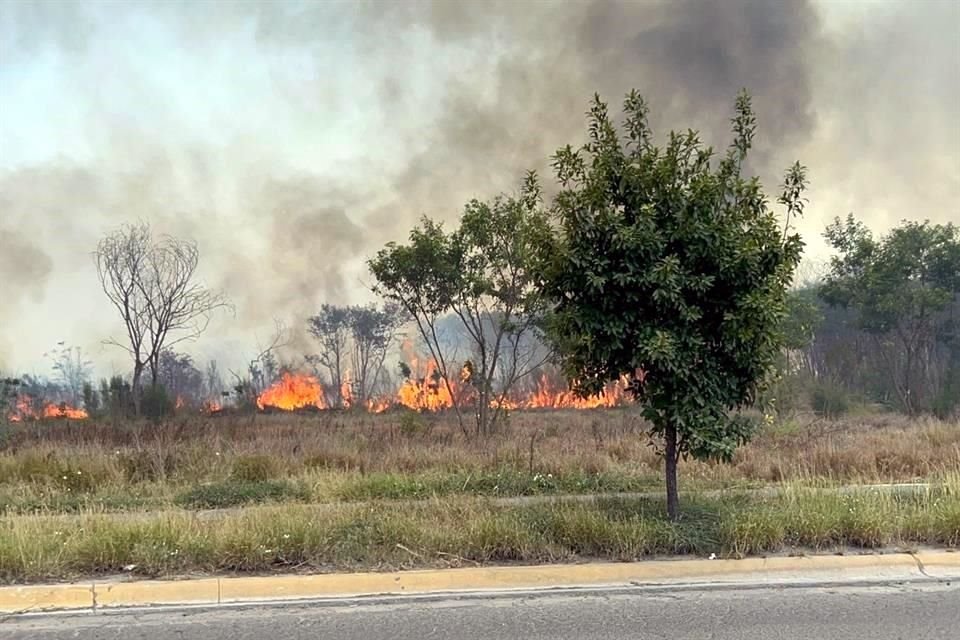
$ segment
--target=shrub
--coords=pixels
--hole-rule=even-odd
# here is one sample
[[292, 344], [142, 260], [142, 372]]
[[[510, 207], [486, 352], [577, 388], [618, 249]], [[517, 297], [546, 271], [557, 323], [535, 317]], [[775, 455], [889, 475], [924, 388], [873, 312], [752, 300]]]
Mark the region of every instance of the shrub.
[[163, 385], [157, 384], [146, 388], [143, 392], [141, 402], [141, 412], [144, 417], [157, 420], [174, 414], [175, 407], [175, 403], [173, 399], [169, 397], [168, 393]]
[[242, 482], [264, 482], [273, 478], [277, 475], [277, 465], [274, 459], [270, 456], [258, 454], [241, 455], [234, 461], [231, 473], [231, 479]]
[[846, 414], [850, 408], [850, 404], [847, 393], [841, 388], [832, 384], [818, 383], [812, 391], [811, 401], [812, 407], [819, 415], [831, 418], [835, 418]]
[[149, 451], [142, 448], [119, 455], [118, 461], [121, 469], [127, 481], [132, 483], [162, 480], [172, 475], [176, 470], [180, 462], [177, 454], [173, 451]]
[[399, 423], [400, 433], [407, 437], [413, 437], [424, 433], [429, 430], [429, 425], [420, 414], [411, 411], [401, 414]]
[[234, 507], [248, 504], [272, 502], [305, 501], [310, 500], [309, 492], [286, 481], [274, 481], [252, 482], [235, 480], [199, 486], [178, 495], [175, 499], [175, 504], [188, 509], [213, 509]]

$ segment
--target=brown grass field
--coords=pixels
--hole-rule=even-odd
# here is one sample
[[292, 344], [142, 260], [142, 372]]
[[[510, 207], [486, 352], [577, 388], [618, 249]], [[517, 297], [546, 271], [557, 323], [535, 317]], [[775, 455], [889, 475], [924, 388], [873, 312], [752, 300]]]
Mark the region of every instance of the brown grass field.
[[[768, 553], [960, 545], [960, 423], [874, 413], [832, 421], [803, 416], [768, 425], [727, 464], [686, 460], [680, 465], [683, 516], [678, 523], [665, 520], [660, 463], [649, 443], [644, 422], [630, 409], [515, 413], [497, 436], [484, 440], [466, 439], [448, 415], [339, 413], [184, 416], [166, 422], [54, 421], [0, 426], [0, 582], [67, 579], [81, 575], [126, 572], [149, 576], [242, 572], [370, 570], [512, 562], [568, 562], [600, 558], [630, 560], [666, 554], [710, 554], [732, 557]], [[836, 485], [919, 481], [930, 487], [905, 496], [870, 489], [850, 495], [830, 490]], [[610, 494], [653, 491], [654, 497], [609, 497], [586, 502], [561, 498], [569, 494]], [[490, 497], [543, 496], [538, 501], [490, 501]], [[752, 494], [741, 490], [759, 486], [779, 488], [774, 494]], [[704, 493], [705, 489], [726, 489], [721, 495]]]

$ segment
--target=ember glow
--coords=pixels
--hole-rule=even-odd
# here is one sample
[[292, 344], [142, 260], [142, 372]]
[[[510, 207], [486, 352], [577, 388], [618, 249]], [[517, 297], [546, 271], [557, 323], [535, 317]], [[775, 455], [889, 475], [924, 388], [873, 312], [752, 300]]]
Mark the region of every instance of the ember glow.
[[34, 409], [34, 404], [31, 398], [25, 395], [19, 395], [14, 404], [13, 412], [7, 418], [12, 422], [19, 422], [27, 420], [58, 419], [83, 420], [89, 417], [87, 410], [80, 408], [75, 408], [65, 403], [48, 403], [40, 409]]
[[322, 386], [312, 375], [284, 373], [280, 380], [260, 394], [257, 400], [257, 404], [260, 409], [272, 408], [289, 411], [310, 407], [321, 409], [327, 408]]

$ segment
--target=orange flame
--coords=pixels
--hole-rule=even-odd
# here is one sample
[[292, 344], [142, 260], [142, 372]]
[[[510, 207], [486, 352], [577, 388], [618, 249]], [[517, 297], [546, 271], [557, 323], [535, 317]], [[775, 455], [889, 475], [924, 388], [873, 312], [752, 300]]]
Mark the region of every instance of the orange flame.
[[216, 413], [222, 411], [222, 405], [219, 401], [215, 400], [209, 400], [204, 403], [204, 410], [208, 413]]
[[603, 393], [582, 398], [578, 397], [573, 391], [567, 388], [560, 388], [555, 384], [551, 384], [546, 375], [541, 375], [535, 391], [528, 397], [519, 400], [519, 408], [562, 408], [587, 409], [620, 406], [630, 401], [627, 391], [629, 383], [628, 377], [623, 377], [616, 383], [608, 384]]
[[307, 407], [326, 408], [326, 402], [324, 398], [322, 385], [313, 377], [308, 375], [284, 373], [281, 379], [262, 393], [257, 399], [257, 405], [261, 410], [269, 407], [289, 411]]
[[402, 405], [418, 411], [437, 411], [453, 407], [454, 396], [457, 392], [458, 385], [452, 380], [449, 388], [442, 378], [436, 362], [430, 359], [427, 367], [425, 376], [404, 381], [397, 394], [397, 402]]
[[26, 395], [19, 395], [14, 404], [14, 410], [7, 418], [12, 422], [20, 422], [26, 420], [55, 419], [62, 419], [79, 420], [86, 419], [90, 416], [85, 409], [73, 407], [65, 403], [48, 403], [39, 410], [34, 410], [32, 399]]

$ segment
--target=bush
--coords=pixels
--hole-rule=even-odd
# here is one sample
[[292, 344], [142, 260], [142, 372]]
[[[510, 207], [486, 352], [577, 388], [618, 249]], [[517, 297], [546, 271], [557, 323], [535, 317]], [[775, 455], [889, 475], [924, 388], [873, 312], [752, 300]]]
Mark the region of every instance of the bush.
[[283, 481], [248, 482], [240, 481], [228, 481], [226, 482], [203, 485], [182, 493], [176, 497], [175, 503], [183, 508], [192, 509], [211, 509], [226, 508], [250, 504], [272, 502], [307, 501], [310, 497], [306, 490]]
[[421, 415], [412, 411], [404, 412], [400, 417], [399, 428], [402, 435], [406, 437], [413, 437], [427, 433], [432, 425]]
[[173, 399], [169, 397], [168, 393], [163, 385], [157, 384], [146, 388], [143, 392], [141, 402], [141, 412], [144, 417], [156, 420], [173, 415], [175, 408], [175, 403]]
[[253, 454], [240, 456], [234, 461], [231, 474], [231, 479], [242, 482], [264, 482], [273, 478], [277, 475], [277, 465], [274, 459], [266, 455]]
[[846, 414], [850, 408], [850, 404], [848, 396], [845, 390], [837, 386], [823, 383], [818, 383], [812, 392], [811, 404], [814, 411], [819, 415], [831, 418], [835, 418]]
[[180, 462], [178, 455], [173, 451], [162, 452], [138, 449], [119, 456], [118, 461], [126, 480], [131, 483], [156, 481], [165, 479], [175, 472]]

